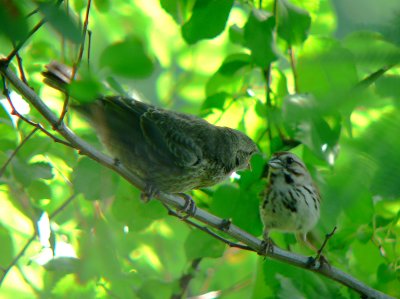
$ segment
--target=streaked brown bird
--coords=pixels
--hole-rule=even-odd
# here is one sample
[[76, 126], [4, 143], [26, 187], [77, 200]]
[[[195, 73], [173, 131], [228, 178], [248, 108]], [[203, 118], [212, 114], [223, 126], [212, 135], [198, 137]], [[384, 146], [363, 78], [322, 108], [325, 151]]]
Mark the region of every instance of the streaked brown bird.
[[[118, 96], [100, 96], [92, 103], [80, 103], [73, 105], [76, 110], [87, 117], [97, 132], [100, 139], [110, 153], [127, 168], [141, 178], [147, 184], [144, 193], [144, 198], [152, 197], [159, 191], [170, 193], [180, 193], [199, 188], [211, 186], [225, 180], [235, 171], [248, 168], [250, 158], [257, 150], [255, 143], [247, 136], [241, 132], [230, 128], [213, 125], [202, 119], [195, 116], [162, 109], [131, 98]], [[62, 64], [53, 62], [46, 66], [47, 71], [42, 73], [45, 77], [45, 83], [65, 92], [70, 81], [71, 69]]]
[[269, 232], [271, 230], [296, 233], [297, 238], [315, 251], [316, 247], [307, 240], [307, 233], [315, 226], [319, 219], [320, 215], [320, 206], [321, 200], [319, 191], [317, 187], [314, 183], [310, 174], [302, 160], [294, 154], [290, 152], [278, 152], [273, 154], [268, 163], [268, 182], [266, 188], [261, 194], [262, 199], [260, 207], [260, 213], [264, 228], [263, 238], [266, 243], [270, 243]]

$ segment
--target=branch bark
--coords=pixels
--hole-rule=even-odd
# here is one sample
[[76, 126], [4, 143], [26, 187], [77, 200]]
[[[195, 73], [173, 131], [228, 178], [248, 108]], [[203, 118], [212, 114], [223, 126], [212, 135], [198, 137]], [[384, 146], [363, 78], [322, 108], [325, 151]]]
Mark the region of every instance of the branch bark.
[[[130, 172], [120, 163], [115, 163], [114, 159], [98, 151], [77, 136], [63, 123], [59, 123], [59, 119], [52, 112], [35, 92], [21, 80], [18, 77], [8, 66], [8, 60], [0, 60], [0, 71], [11, 84], [38, 110], [53, 127], [57, 131], [74, 147], [78, 149], [80, 153], [85, 155], [118, 173], [130, 183], [141, 190], [146, 186], [141, 179]], [[295, 253], [286, 251], [274, 245], [272, 250], [266, 253], [266, 256], [304, 269], [318, 273], [324, 276], [352, 289], [357, 292], [364, 298], [383, 298], [381, 299], [394, 298], [379, 291], [374, 289], [348, 274], [337, 268], [318, 261], [311, 266], [308, 264], [309, 258]], [[262, 241], [254, 236], [232, 224], [222, 231], [232, 238], [250, 247], [256, 252], [261, 252], [262, 248]], [[204, 210], [198, 208], [192, 217], [203, 223], [220, 230], [226, 226], [226, 221]], [[158, 197], [161, 202], [179, 209], [183, 209], [186, 202], [182, 197], [161, 192]]]

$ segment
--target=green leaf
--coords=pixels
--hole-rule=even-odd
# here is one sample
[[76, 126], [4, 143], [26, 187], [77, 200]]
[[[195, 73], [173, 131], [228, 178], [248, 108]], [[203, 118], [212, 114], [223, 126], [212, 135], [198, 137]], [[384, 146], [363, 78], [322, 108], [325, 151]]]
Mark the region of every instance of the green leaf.
[[278, 8], [277, 6], [278, 18], [277, 29], [278, 35], [286, 41], [290, 46], [295, 45], [301, 44], [307, 37], [308, 33], [311, 23], [311, 18], [308, 12], [294, 5], [287, 0], [278, 0], [277, 2]]
[[351, 34], [343, 41], [343, 45], [353, 54], [357, 62], [358, 63], [365, 66], [380, 67], [386, 66], [398, 63], [400, 60], [400, 48], [397, 46], [385, 40], [383, 36], [375, 32], [362, 31]]
[[201, 116], [203, 117], [211, 113], [213, 109], [221, 110], [222, 111], [224, 107], [226, 100], [231, 97], [226, 93], [224, 92], [220, 92], [222, 93], [217, 93], [207, 97], [203, 103], [201, 109]]
[[68, 90], [72, 98], [83, 104], [88, 103], [94, 102], [102, 94], [103, 88], [102, 84], [94, 78], [89, 76], [84, 76], [78, 80], [74, 80], [68, 87]]
[[196, 0], [160, 0], [160, 4], [161, 6], [166, 12], [172, 16], [177, 24], [181, 24], [182, 20], [186, 20], [186, 15], [191, 12], [191, 11]]
[[206, 87], [206, 95], [211, 96], [218, 93], [224, 94], [235, 94], [239, 91], [242, 86], [243, 78], [248, 71], [250, 64], [250, 56], [246, 54], [234, 54], [225, 58], [223, 62], [216, 73], [208, 80]]
[[254, 63], [263, 68], [267, 68], [271, 62], [275, 61], [277, 57], [273, 36], [273, 30], [275, 26], [275, 18], [267, 12], [259, 10], [253, 9], [249, 17], [245, 26], [244, 31], [245, 44], [251, 51], [251, 55]]
[[147, 279], [143, 284], [139, 290], [138, 293], [138, 298], [142, 298], [157, 299], [171, 298], [172, 292], [172, 290], [171, 285], [163, 281], [154, 279]]
[[[214, 194], [212, 203], [211, 204], [211, 211], [220, 217], [227, 219], [231, 219], [234, 224], [251, 233], [256, 235], [260, 235], [262, 231], [261, 221], [259, 215], [259, 202], [258, 193], [260, 190], [260, 186], [254, 186], [254, 189], [249, 189], [246, 185], [240, 189], [230, 185], [223, 185], [218, 188]], [[253, 215], [252, 217], [248, 217], [248, 215]]]
[[60, 272], [67, 273], [73, 273], [77, 272], [78, 269], [79, 259], [72, 257], [56, 257], [48, 261], [44, 266], [44, 268], [49, 271], [54, 271], [60, 273]]
[[398, 183], [398, 176], [400, 161], [400, 155], [398, 154], [400, 150], [400, 140], [393, 136], [397, 136], [400, 129], [400, 117], [398, 111], [394, 110], [393, 112], [381, 116], [379, 120], [371, 124], [365, 132], [362, 138], [357, 141], [357, 148], [360, 152], [365, 153], [368, 158], [371, 159], [375, 167], [375, 171], [371, 183], [370, 190], [375, 194], [394, 199], [398, 198], [400, 195], [400, 186]]
[[298, 72], [298, 80], [299, 92], [304, 93], [312, 93], [321, 106], [327, 109], [339, 108], [340, 106], [348, 103], [349, 98], [348, 94], [358, 82], [358, 76], [353, 55], [346, 49], [341, 46], [337, 41], [325, 38], [308, 38], [302, 51], [299, 56], [297, 68]]
[[236, 25], [232, 25], [229, 29], [229, 35], [230, 41], [236, 44], [242, 45], [245, 46], [244, 31], [244, 29], [239, 27], [235, 24]]
[[4, 226], [0, 224], [0, 241], [1, 247], [0, 262], [0, 266], [4, 269], [9, 265], [13, 258], [14, 252], [14, 247], [11, 235], [9, 231]]
[[164, 218], [167, 214], [166, 210], [161, 203], [155, 200], [152, 200], [145, 204], [140, 198], [141, 191], [126, 182], [122, 181], [118, 186], [115, 192], [116, 198], [112, 206], [112, 212], [114, 217], [121, 223], [128, 226], [130, 230], [140, 231], [146, 228], [156, 220]]
[[115, 177], [111, 171], [107, 169], [103, 166], [96, 162], [88, 158], [82, 158], [74, 169], [72, 176], [72, 182], [76, 192], [79, 193], [83, 193], [83, 194], [87, 200], [99, 200], [107, 198], [113, 195], [115, 191]]
[[[398, 75], [391, 74], [389, 75], [383, 76], [379, 78], [376, 82], [375, 87], [376, 85], [376, 91], [380, 96], [394, 98], [392, 99], [396, 100], [400, 98], [400, 76]], [[397, 101], [395, 103], [399, 104]]]
[[39, 9], [44, 16], [48, 23], [58, 32], [63, 36], [68, 39], [72, 42], [76, 43], [80, 43], [82, 39], [82, 35], [80, 30], [76, 23], [65, 11], [61, 9], [57, 6], [49, 2], [40, 2], [39, 5]]
[[218, 0], [197, 0], [193, 8], [193, 9], [191, 18], [182, 26], [182, 36], [188, 44], [193, 44], [203, 39], [210, 39], [215, 37], [221, 33], [224, 29], [231, 9], [234, 1], [232, 0], [226, 0], [222, 1]]
[[30, 175], [32, 179], [52, 179], [54, 176], [53, 171], [53, 167], [50, 163], [44, 162], [37, 162], [35, 163], [29, 164], [30, 168]]
[[225, 244], [222, 242], [199, 230], [192, 230], [188, 236], [186, 240], [184, 245], [187, 259], [192, 260], [199, 258], [209, 257], [212, 258], [217, 258], [222, 256], [224, 252], [225, 248]]
[[124, 41], [118, 42], [108, 47], [101, 53], [100, 60], [100, 66], [108, 68], [117, 75], [134, 78], [144, 78], [150, 76], [154, 69], [153, 59], [149, 57], [144, 47], [142, 40], [133, 36], [129, 36]]
[[382, 283], [387, 283], [391, 281], [396, 280], [397, 276], [394, 270], [386, 264], [382, 263], [380, 266], [379, 264], [377, 276], [379, 278], [379, 282]]
[[17, 180], [26, 187], [30, 185], [33, 180], [40, 179], [52, 179], [54, 175], [52, 171], [54, 167], [50, 163], [44, 162], [39, 162], [28, 164], [23, 160], [14, 158], [12, 161], [13, 171], [14, 175]]
[[27, 36], [28, 32], [28, 24], [23, 12], [20, 6], [21, 4], [16, 1], [1, 1], [0, 8], [0, 34], [4, 34], [11, 40], [15, 42], [22, 40]]
[[110, 0], [95, 0], [94, 3], [95, 6], [99, 12], [106, 13], [110, 10], [111, 5]]
[[219, 73], [226, 76], [231, 76], [243, 68], [250, 65], [251, 59], [251, 58], [248, 54], [240, 53], [238, 54], [234, 54], [227, 56], [218, 70]]
[[30, 185], [28, 189], [28, 192], [31, 197], [35, 202], [40, 203], [40, 200], [45, 199], [51, 199], [52, 197], [52, 190], [49, 185], [48, 185], [44, 182], [40, 180], [34, 180]]

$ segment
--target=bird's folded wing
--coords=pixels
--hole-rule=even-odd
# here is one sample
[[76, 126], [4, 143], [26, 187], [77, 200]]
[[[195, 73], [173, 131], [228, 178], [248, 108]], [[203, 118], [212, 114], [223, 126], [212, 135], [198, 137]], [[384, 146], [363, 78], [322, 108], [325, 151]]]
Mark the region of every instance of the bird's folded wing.
[[187, 128], [191, 125], [187, 119], [182, 118], [175, 114], [160, 110], [150, 109], [141, 116], [141, 127], [146, 141], [157, 151], [162, 155], [171, 156], [174, 161], [170, 161], [178, 165], [184, 167], [189, 167], [200, 163], [203, 157], [201, 148], [190, 135]]

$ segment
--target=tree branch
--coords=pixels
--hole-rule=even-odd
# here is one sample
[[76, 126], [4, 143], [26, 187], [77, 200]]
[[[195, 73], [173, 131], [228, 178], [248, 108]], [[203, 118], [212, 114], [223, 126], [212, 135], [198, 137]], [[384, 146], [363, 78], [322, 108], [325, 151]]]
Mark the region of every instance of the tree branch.
[[[58, 123], [58, 119], [45, 104], [38, 95], [23, 82], [18, 77], [15, 73], [8, 68], [8, 64], [6, 60], [0, 60], [0, 71], [7, 79], [49, 122], [61, 135], [75, 147], [78, 148], [80, 153], [86, 155], [96, 161], [118, 173], [130, 183], [141, 190], [145, 188], [145, 183], [139, 178], [127, 170], [124, 166], [119, 163], [115, 163], [113, 159], [98, 151], [77, 136], [63, 123]], [[304, 269], [318, 273], [352, 289], [364, 297], [373, 298], [393, 298], [372, 288], [346, 273], [335, 267], [322, 263], [318, 261], [310, 267], [308, 257], [286, 251], [274, 245], [272, 250], [265, 254], [269, 257]], [[252, 248], [256, 252], [262, 251], [262, 241], [254, 236], [232, 224], [222, 231], [239, 242], [241, 242]], [[220, 230], [226, 224], [224, 220], [208, 212], [198, 208], [192, 217], [210, 226]], [[161, 202], [179, 209], [184, 209], [186, 202], [182, 197], [161, 192], [157, 197]]]

